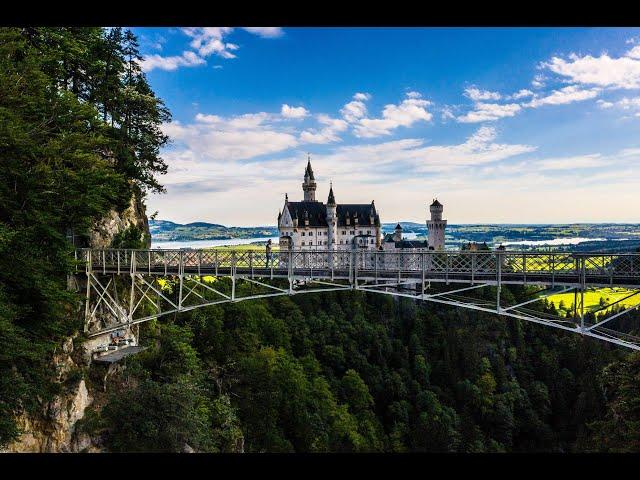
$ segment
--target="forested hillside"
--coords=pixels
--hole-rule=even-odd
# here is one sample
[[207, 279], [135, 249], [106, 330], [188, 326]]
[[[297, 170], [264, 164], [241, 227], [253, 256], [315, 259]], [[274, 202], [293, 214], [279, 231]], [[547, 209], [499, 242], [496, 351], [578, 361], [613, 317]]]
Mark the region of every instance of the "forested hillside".
[[[143, 197], [145, 192], [163, 190], [156, 177], [167, 169], [158, 152], [168, 139], [160, 132], [160, 123], [169, 120], [169, 113], [150, 88], [140, 68], [137, 41], [131, 33], [118, 28], [107, 30], [99, 28], [0, 28], [0, 446], [16, 438], [18, 433], [13, 416], [17, 411], [38, 412], [46, 402], [61, 390], [51, 358], [61, 342], [82, 326], [77, 308], [80, 298], [67, 289], [67, 275], [73, 268], [73, 247], [69, 239], [74, 234], [82, 241], [88, 237], [91, 227], [111, 210], [125, 210], [133, 195]], [[125, 238], [141, 241], [141, 231]]]
[[[114, 378], [81, 427], [114, 451], [159, 451], [286, 452], [341, 451], [431, 452], [638, 451], [638, 416], [637, 407], [640, 358], [601, 342], [523, 322], [470, 311], [358, 292], [330, 292], [247, 302], [193, 311], [169, 321], [149, 323], [142, 334], [148, 350], [127, 360], [126, 368]], [[526, 293], [521, 289], [503, 293], [522, 299]], [[102, 387], [102, 374], [95, 370], [92, 380]]]

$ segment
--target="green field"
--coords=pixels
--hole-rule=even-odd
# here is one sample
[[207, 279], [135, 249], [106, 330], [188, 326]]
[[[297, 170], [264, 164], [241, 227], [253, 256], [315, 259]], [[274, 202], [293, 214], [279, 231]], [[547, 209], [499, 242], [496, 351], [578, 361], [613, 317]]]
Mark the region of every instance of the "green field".
[[[623, 288], [604, 288], [588, 290], [584, 292], [585, 312], [589, 312], [598, 311], [598, 315], [604, 314], [611, 310], [611, 307], [605, 307], [621, 299], [634, 293], [634, 290]], [[556, 308], [565, 315], [572, 310], [574, 299], [574, 292], [569, 292], [546, 297], [549, 303], [553, 302]], [[624, 307], [628, 308], [634, 306], [640, 303], [640, 293], [620, 303], [615, 305], [615, 309]]]

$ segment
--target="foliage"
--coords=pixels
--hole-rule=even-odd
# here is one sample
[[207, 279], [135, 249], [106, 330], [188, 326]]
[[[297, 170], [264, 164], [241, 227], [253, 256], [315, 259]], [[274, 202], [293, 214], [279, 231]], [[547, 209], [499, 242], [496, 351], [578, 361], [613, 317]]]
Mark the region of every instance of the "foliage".
[[[321, 452], [388, 451], [464, 452], [577, 451], [593, 449], [594, 438], [608, 433], [607, 400], [611, 387], [597, 380], [605, 366], [624, 358], [625, 353], [598, 342], [521, 321], [505, 321], [492, 315], [356, 292], [327, 292], [293, 297], [281, 297], [206, 308], [180, 315], [174, 322], [158, 324], [160, 330], [142, 330], [151, 348], [128, 365], [129, 376], [169, 384], [184, 376], [204, 390], [208, 412], [218, 411], [218, 421], [209, 420], [214, 443], [201, 442], [203, 451], [238, 451], [242, 442], [247, 452]], [[502, 291], [506, 302], [515, 302], [531, 296], [531, 287], [511, 287]], [[640, 430], [634, 422], [626, 422], [617, 445], [623, 445]], [[629, 375], [624, 399], [636, 395], [634, 377]], [[610, 381], [620, 386], [620, 374]], [[118, 425], [112, 425], [113, 434], [118, 436]], [[634, 418], [631, 412], [625, 411], [625, 418]]]
[[155, 177], [167, 169], [158, 151], [168, 140], [160, 131], [160, 125], [170, 117], [161, 101], [154, 96], [140, 68], [135, 36], [118, 28], [0, 28], [0, 246], [0, 343], [5, 347], [0, 354], [0, 445], [4, 445], [18, 434], [11, 415], [22, 409], [32, 411], [56, 393], [56, 385], [51, 382], [50, 356], [56, 344], [78, 327], [77, 297], [66, 289], [66, 276], [73, 267], [72, 246], [67, 237], [72, 233], [82, 238], [96, 221], [113, 208], [122, 209], [128, 204], [133, 192], [143, 195], [146, 190], [158, 191], [162, 188]]

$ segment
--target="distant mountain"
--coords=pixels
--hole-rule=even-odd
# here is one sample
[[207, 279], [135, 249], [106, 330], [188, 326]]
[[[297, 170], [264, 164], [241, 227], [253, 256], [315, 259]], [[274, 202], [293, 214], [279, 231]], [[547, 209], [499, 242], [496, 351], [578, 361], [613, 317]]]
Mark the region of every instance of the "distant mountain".
[[277, 236], [278, 232], [276, 226], [242, 227], [227, 227], [223, 225], [204, 222], [194, 222], [186, 224], [180, 224], [165, 220], [150, 220], [150, 232], [154, 241], [178, 241], [201, 240], [222, 240]]

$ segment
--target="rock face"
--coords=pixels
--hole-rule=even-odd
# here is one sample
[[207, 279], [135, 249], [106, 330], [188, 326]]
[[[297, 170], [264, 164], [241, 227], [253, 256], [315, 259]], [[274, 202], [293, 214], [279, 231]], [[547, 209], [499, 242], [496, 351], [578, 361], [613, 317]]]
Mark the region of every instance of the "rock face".
[[84, 417], [86, 408], [91, 404], [92, 398], [89, 393], [84, 379], [81, 379], [75, 388], [64, 394], [57, 397], [45, 406], [43, 415], [38, 418], [32, 418], [27, 415], [21, 415], [17, 418], [20, 429], [24, 432], [19, 439], [8, 446], [5, 452], [26, 453], [100, 451], [97, 442], [86, 435], [75, 435], [75, 429], [77, 421]]
[[[3, 451], [8, 452], [45, 452], [49, 453], [62, 452], [97, 452], [102, 451], [99, 438], [92, 438], [85, 433], [76, 432], [76, 423], [84, 417], [86, 408], [92, 403], [93, 398], [83, 377], [76, 385], [54, 399], [43, 407], [42, 412], [37, 417], [24, 414], [18, 415], [16, 420], [23, 434]], [[144, 204], [138, 197], [132, 196], [129, 206], [121, 213], [113, 210], [95, 225], [90, 234], [90, 248], [109, 248], [115, 235], [134, 225], [146, 234], [147, 241], [150, 245], [149, 227]], [[86, 353], [86, 344], [81, 352], [74, 352], [73, 336], [64, 341], [59, 352], [53, 355], [51, 362], [56, 380], [61, 383], [66, 381], [72, 371], [79, 370], [81, 365], [87, 366], [89, 357]], [[77, 276], [69, 278], [68, 285], [71, 290], [81, 291], [85, 288], [83, 278]]]
[[151, 246], [150, 245], [149, 225], [144, 204], [136, 195], [133, 195], [129, 205], [122, 213], [112, 210], [100, 221], [96, 223], [90, 233], [89, 243], [91, 248], [108, 248], [111, 244], [114, 236], [132, 226], [136, 226], [144, 233], [147, 240], [147, 247]]

